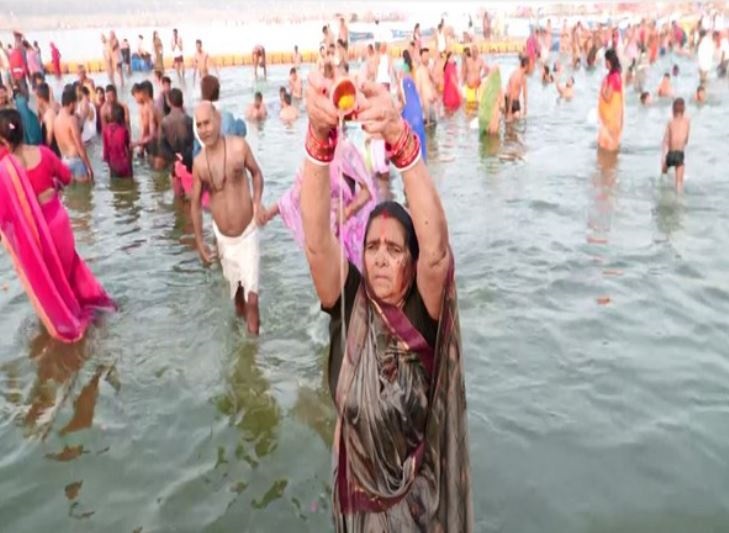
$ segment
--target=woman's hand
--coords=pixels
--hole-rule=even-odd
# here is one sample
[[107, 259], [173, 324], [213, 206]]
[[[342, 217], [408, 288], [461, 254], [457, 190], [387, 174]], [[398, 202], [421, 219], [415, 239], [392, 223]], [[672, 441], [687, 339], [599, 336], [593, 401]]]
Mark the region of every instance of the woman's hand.
[[382, 85], [366, 81], [361, 88], [364, 97], [360, 103], [357, 118], [361, 123], [363, 128], [367, 133], [381, 136], [388, 144], [395, 144], [400, 137], [405, 126], [403, 121], [387, 89]]
[[312, 72], [308, 78], [306, 93], [306, 109], [311, 126], [318, 139], [327, 139], [332, 129], [334, 129], [338, 126], [339, 118], [339, 113], [329, 97], [329, 93], [331, 86], [331, 81], [326, 79], [317, 72]]

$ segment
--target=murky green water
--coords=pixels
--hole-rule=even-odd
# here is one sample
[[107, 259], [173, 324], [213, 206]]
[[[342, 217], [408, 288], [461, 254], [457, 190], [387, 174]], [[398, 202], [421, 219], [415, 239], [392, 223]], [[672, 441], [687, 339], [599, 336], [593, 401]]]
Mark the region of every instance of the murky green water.
[[[481, 144], [462, 114], [441, 122], [430, 139], [431, 169], [444, 199], [456, 258], [468, 390], [473, 491], [478, 531], [510, 532], [725, 531], [729, 528], [729, 281], [728, 153], [726, 147], [729, 92], [726, 81], [714, 83], [712, 101], [702, 109], [688, 105], [693, 120], [685, 193], [678, 198], [658, 172], [660, 143], [670, 104], [641, 110], [630, 92], [623, 152], [616, 158], [597, 158], [591, 115], [601, 74], [578, 73], [576, 100], [558, 104], [553, 90], [532, 79], [528, 121], [509, 131], [502, 142]], [[68, 189], [66, 199], [80, 251], [122, 308], [104, 319], [79, 346], [59, 346], [44, 334], [5, 254], [0, 261], [0, 531], [325, 531], [330, 529], [329, 477], [332, 410], [323, 377], [327, 344], [326, 318], [319, 312], [304, 258], [278, 220], [262, 233], [262, 335], [249, 340], [235, 315], [219, 268], [203, 269], [195, 253], [188, 210], [171, 195], [169, 179], [138, 168], [135, 183], [110, 183], [94, 146], [98, 184]], [[304, 120], [288, 131], [274, 118], [248, 135], [266, 178], [265, 200], [269, 204], [286, 188], [300, 159]], [[254, 91], [249, 69], [222, 71], [224, 101], [240, 113]], [[687, 96], [695, 87], [694, 68], [685, 61], [677, 87]], [[272, 103], [287, 73], [278, 67], [263, 88]], [[401, 181], [393, 180], [394, 196], [402, 198]], [[665, 64], [651, 73], [655, 85]]]

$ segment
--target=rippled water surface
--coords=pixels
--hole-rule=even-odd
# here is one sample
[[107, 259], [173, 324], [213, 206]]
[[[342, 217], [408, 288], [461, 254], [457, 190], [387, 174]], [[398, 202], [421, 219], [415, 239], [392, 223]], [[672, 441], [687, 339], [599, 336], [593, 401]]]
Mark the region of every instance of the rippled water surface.
[[[636, 95], [629, 92], [623, 151], [616, 157], [596, 156], [594, 110], [601, 73], [578, 73], [574, 102], [557, 103], [554, 89], [531, 79], [528, 120], [508, 131], [501, 142], [480, 142], [463, 113], [440, 122], [429, 140], [432, 173], [445, 203], [456, 260], [468, 393], [474, 506], [478, 531], [508, 532], [729, 531], [729, 265], [728, 82], [713, 82], [710, 101], [704, 108], [688, 105], [692, 123], [685, 193], [676, 196], [670, 180], [659, 176], [660, 143], [670, 111], [669, 102], [639, 109]], [[96, 145], [92, 149], [98, 176], [96, 186], [68, 188], [64, 200], [72, 218], [79, 250], [121, 306], [121, 312], [104, 317], [78, 346], [58, 345], [43, 332], [5, 254], [0, 260], [0, 531], [325, 531], [330, 529], [330, 450], [334, 416], [323, 376], [327, 351], [326, 318], [319, 312], [304, 257], [278, 219], [262, 233], [262, 335], [253, 341], [236, 318], [219, 268], [203, 269], [194, 250], [189, 210], [171, 194], [169, 179], [138, 166], [133, 184], [109, 180]], [[263, 127], [250, 127], [249, 140], [265, 173], [267, 205], [286, 189], [301, 158], [304, 120], [289, 131], [272, 118]], [[225, 69], [222, 74], [225, 105], [241, 113], [255, 89], [250, 70]], [[683, 72], [675, 87], [688, 97], [695, 88], [695, 66], [681, 60]], [[261, 87], [272, 102], [288, 71], [278, 67]], [[402, 199], [402, 181], [393, 178], [394, 195]], [[652, 71], [654, 87], [667, 62]], [[503, 59], [507, 76], [516, 61]]]

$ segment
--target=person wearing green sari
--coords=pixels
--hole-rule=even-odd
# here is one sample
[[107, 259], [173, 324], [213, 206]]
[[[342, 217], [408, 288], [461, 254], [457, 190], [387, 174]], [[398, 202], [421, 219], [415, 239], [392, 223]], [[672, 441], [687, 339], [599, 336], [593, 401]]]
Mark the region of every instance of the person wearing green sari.
[[501, 74], [498, 65], [494, 65], [482, 84], [478, 116], [480, 135], [496, 135], [499, 131], [502, 113], [501, 112], [501, 105], [504, 100], [501, 82]]
[[362, 272], [346, 259], [331, 228], [329, 163], [337, 143], [338, 112], [328, 95], [327, 81], [313, 72], [307, 87], [307, 110], [310, 121], [301, 194], [301, 209], [309, 270], [323, 310], [331, 316], [328, 380], [337, 415], [333, 447], [333, 515], [336, 532], [473, 531], [465, 386], [456, 294], [454, 260], [449, 243], [447, 220], [437, 191], [420, 154], [419, 139], [401, 118], [387, 90], [373, 83], [364, 83], [357, 117], [367, 133], [385, 138], [392, 163], [402, 174], [409, 211], [396, 202], [382, 202], [371, 212], [365, 233]]

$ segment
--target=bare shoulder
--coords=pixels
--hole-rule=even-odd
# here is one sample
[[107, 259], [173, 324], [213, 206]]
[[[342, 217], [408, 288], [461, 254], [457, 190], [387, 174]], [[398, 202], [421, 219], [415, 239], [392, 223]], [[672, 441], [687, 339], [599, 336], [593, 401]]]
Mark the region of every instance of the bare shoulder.
[[247, 142], [243, 137], [237, 136], [227, 136], [226, 140], [229, 144], [230, 148], [237, 153], [238, 153], [245, 157], [250, 150], [249, 146]]

